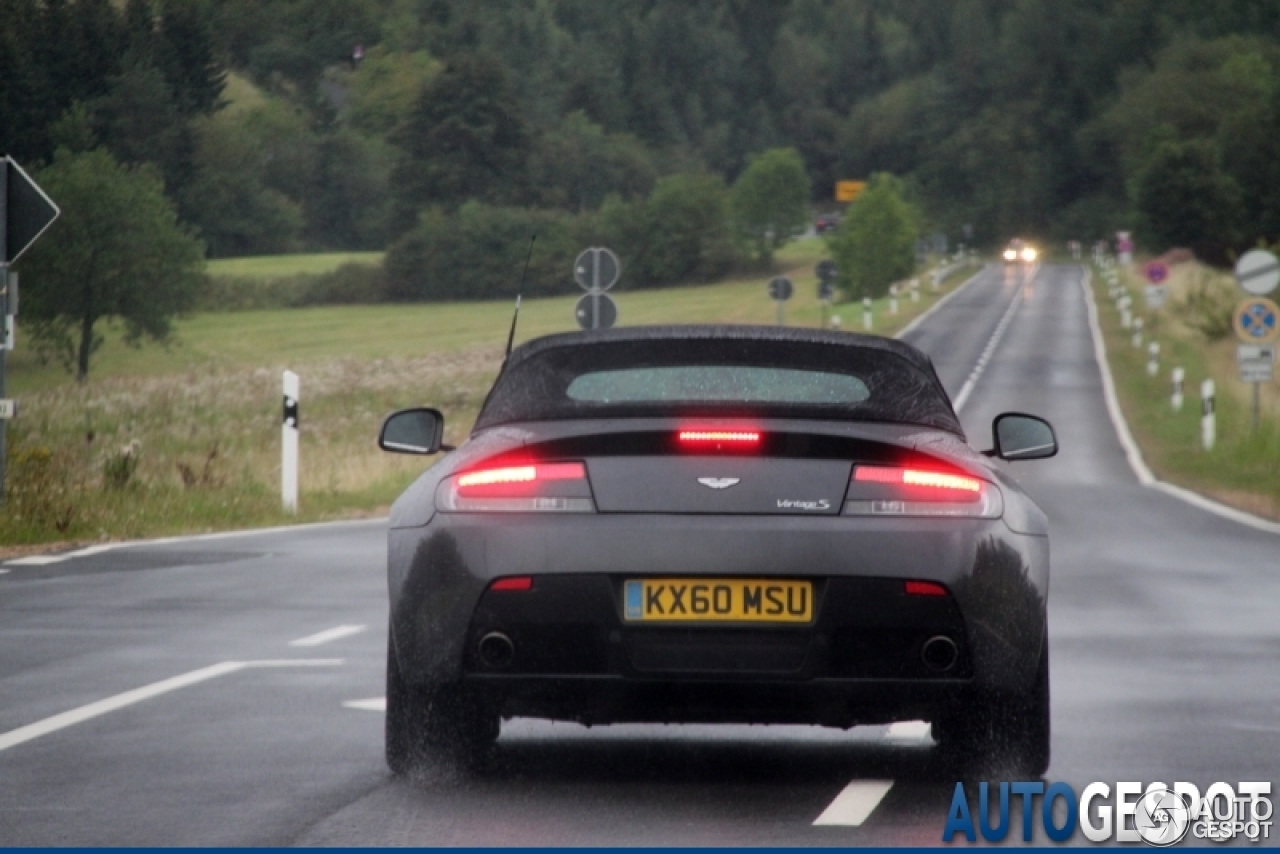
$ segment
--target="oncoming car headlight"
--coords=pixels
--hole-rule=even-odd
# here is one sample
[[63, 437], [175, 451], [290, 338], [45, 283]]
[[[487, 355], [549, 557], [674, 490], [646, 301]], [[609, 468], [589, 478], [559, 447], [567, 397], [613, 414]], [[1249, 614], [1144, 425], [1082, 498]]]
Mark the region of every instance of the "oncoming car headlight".
[[1037, 251], [1031, 247], [1026, 247], [1021, 251], [1022, 260], [1029, 263], [1035, 261], [1038, 255]]
[[1006, 261], [1014, 261], [1018, 259], [1018, 254], [1015, 249], [1009, 248], [1004, 251], [1003, 256]]

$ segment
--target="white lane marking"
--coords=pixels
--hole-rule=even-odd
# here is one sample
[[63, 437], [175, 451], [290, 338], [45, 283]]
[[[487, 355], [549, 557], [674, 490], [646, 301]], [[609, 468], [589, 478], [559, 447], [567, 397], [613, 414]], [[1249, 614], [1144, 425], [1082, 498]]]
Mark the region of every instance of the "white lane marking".
[[312, 647], [360, 633], [367, 628], [363, 625], [342, 625], [288, 642], [290, 647]]
[[386, 697], [379, 697], [362, 700], [343, 701], [342, 705], [347, 708], [370, 711], [385, 712], [386, 708]]
[[7, 574], [11, 571], [7, 569], [0, 569], [0, 575]]
[[1034, 278], [1039, 268], [1037, 267], [1028, 273], [991, 336], [974, 367], [953, 402], [954, 411], [958, 414], [964, 406], [1004, 335], [1022, 301], [1024, 290]]
[[249, 668], [340, 666], [344, 659], [301, 659], [290, 660], [226, 661], [153, 683], [100, 700], [0, 734], [0, 752], [51, 733], [160, 695]]
[[905, 327], [892, 337], [900, 340], [912, 332], [922, 323], [988, 270], [988, 266], [984, 265], [982, 269], [958, 286], [952, 291], [946, 294], [929, 308], [914, 319]]
[[36, 555], [10, 560], [5, 562], [5, 566], [41, 566], [60, 562], [66, 559], [67, 555]]
[[204, 534], [179, 536], [142, 540], [123, 541], [96, 545], [79, 551], [54, 555], [33, 556], [5, 561], [6, 566], [36, 566], [59, 562], [71, 557], [95, 554], [117, 549], [223, 539], [246, 536], [314, 530], [318, 528], [388, 523], [388, 517], [373, 517], [365, 519], [330, 521], [251, 529], [244, 529]]
[[1092, 273], [1085, 267], [1080, 283], [1084, 293], [1096, 360], [1102, 377], [1103, 391], [1107, 410], [1130, 467], [1142, 486], [1158, 490], [1213, 514], [1266, 533], [1280, 534], [1280, 524], [1220, 503], [1187, 489], [1158, 480], [1146, 464], [1121, 411], [1106, 353], [1106, 347], [1099, 320], [1097, 308], [1090, 285]]
[[884, 739], [899, 741], [922, 741], [931, 738], [931, 726], [929, 722], [919, 720], [894, 722], [884, 733]]
[[817, 819], [812, 824], [816, 826], [861, 826], [879, 804], [892, 787], [894, 780], [855, 780], [847, 785]]

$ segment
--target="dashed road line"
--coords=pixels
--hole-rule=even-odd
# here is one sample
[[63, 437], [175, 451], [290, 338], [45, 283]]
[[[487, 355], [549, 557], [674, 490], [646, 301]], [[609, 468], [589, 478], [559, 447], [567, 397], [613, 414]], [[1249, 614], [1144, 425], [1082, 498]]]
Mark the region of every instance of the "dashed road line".
[[363, 625], [342, 625], [291, 641], [288, 646], [295, 647], [313, 647], [362, 632], [367, 628]]
[[896, 741], [924, 741], [931, 738], [931, 726], [929, 722], [918, 720], [913, 721], [902, 721], [891, 724], [884, 734], [884, 739]]
[[895, 783], [891, 780], [856, 780], [849, 783], [813, 823], [814, 826], [861, 826], [876, 808]]
[[24, 743], [91, 719], [164, 694], [246, 669], [257, 668], [314, 667], [341, 666], [344, 659], [295, 659], [286, 660], [226, 661], [153, 683], [100, 700], [0, 734], [0, 752]]
[[357, 710], [385, 712], [386, 708], [386, 697], [378, 697], [360, 700], [343, 701], [343, 707]]
[[958, 413], [962, 409], [995, 352], [1021, 302], [1021, 294], [1037, 273], [1038, 268], [1027, 274], [1005, 313], [992, 334], [974, 367], [953, 402], [953, 408]]

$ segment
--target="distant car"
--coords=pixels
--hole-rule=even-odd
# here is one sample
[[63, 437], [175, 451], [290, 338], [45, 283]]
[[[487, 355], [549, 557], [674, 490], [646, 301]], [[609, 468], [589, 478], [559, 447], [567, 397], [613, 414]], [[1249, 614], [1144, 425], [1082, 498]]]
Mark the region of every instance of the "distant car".
[[387, 417], [378, 442], [388, 452], [448, 455], [421, 475], [391, 507], [388, 548], [390, 626], [387, 658], [386, 759], [397, 774], [439, 760], [473, 759], [498, 737], [501, 718], [523, 716], [601, 724], [620, 722], [720, 722], [818, 724], [835, 727], [925, 719], [945, 747], [974, 758], [1007, 757], [1017, 780], [1040, 776], [1049, 762], [1048, 534], [1046, 516], [992, 458], [1027, 460], [1055, 455], [1058, 444], [1047, 421], [1011, 413], [996, 418], [990, 451], [972, 449], [927, 355], [900, 341], [831, 331], [741, 326], [632, 327], [555, 335], [528, 342], [510, 354], [486, 399], [469, 439], [455, 449], [442, 445], [443, 418], [436, 409], [407, 409]]
[[837, 228], [840, 224], [841, 218], [838, 213], [825, 213], [819, 215], [815, 220], [814, 225], [818, 234], [824, 234]]
[[1035, 262], [1038, 256], [1037, 250], [1020, 239], [1015, 239], [1008, 244], [1002, 255], [1006, 264], [1023, 263], [1029, 264]]

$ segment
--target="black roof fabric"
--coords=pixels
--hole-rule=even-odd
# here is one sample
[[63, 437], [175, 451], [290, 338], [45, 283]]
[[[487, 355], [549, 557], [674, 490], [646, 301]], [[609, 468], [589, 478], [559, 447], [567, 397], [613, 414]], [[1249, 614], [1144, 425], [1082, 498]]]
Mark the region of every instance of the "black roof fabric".
[[530, 341], [513, 351], [478, 416], [476, 431], [505, 423], [573, 418], [638, 417], [670, 412], [673, 406], [632, 404], [602, 405], [571, 400], [565, 392], [574, 377], [596, 370], [641, 365], [680, 364], [747, 364], [849, 373], [865, 381], [871, 393], [869, 400], [843, 406], [823, 406], [691, 403], [684, 408], [735, 414], [917, 424], [963, 435], [963, 430], [927, 356], [904, 342], [875, 336], [793, 327], [728, 325], [668, 325], [555, 334]]

